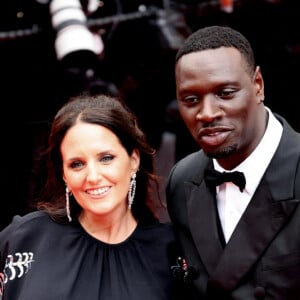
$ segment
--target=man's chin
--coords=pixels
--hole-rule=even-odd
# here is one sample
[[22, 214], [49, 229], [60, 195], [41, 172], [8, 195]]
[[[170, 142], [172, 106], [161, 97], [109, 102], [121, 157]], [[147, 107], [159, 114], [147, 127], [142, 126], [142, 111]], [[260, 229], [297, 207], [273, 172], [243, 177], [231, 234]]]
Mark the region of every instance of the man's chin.
[[225, 147], [217, 149], [208, 149], [202, 148], [204, 152], [205, 152], [208, 157], [218, 159], [222, 159], [230, 157], [231, 155], [235, 153], [237, 148], [236, 145], [232, 145], [232, 146]]

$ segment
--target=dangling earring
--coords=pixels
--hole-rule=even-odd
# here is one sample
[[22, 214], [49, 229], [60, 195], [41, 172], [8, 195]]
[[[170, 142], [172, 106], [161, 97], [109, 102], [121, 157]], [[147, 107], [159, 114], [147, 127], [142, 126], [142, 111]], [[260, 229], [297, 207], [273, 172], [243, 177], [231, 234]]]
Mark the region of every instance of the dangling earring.
[[131, 177], [129, 189], [128, 196], [128, 208], [131, 209], [134, 199], [136, 187], [136, 173], [134, 173]]
[[66, 204], [66, 211], [69, 222], [73, 221], [72, 220], [70, 210], [70, 204], [69, 195], [72, 193], [70, 193], [68, 188], [67, 185], [65, 190]]

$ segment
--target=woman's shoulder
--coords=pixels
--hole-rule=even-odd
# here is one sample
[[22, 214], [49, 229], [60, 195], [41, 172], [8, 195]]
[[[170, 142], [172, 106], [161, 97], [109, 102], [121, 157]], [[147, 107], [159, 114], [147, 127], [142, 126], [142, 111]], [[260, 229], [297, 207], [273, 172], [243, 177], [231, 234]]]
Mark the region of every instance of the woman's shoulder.
[[23, 215], [15, 215], [12, 220], [11, 223], [6, 226], [0, 233], [0, 239], [4, 237], [4, 236], [11, 235], [15, 233], [21, 233], [23, 234], [27, 232], [32, 232], [32, 230], [36, 230], [36, 231], [40, 230], [44, 228], [44, 226], [49, 226], [49, 224], [53, 223], [53, 222], [48, 214], [48, 213], [40, 211], [36, 211]]
[[169, 242], [174, 240], [175, 236], [173, 227], [172, 223], [168, 222], [158, 222], [151, 225], [143, 226], [138, 226], [138, 228], [137, 233], [138, 237], [142, 237], [144, 239], [159, 241]]
[[46, 219], [49, 218], [49, 214], [43, 211], [32, 211], [34, 212], [30, 212], [24, 215], [15, 215], [12, 220], [10, 224], [6, 227], [13, 226], [21, 226], [27, 223], [36, 222], [41, 222], [41, 221]]
[[172, 232], [173, 230], [173, 224], [171, 222], [167, 221], [165, 222], [157, 221], [151, 224], [145, 225], [138, 225], [141, 229], [151, 231], [161, 231]]

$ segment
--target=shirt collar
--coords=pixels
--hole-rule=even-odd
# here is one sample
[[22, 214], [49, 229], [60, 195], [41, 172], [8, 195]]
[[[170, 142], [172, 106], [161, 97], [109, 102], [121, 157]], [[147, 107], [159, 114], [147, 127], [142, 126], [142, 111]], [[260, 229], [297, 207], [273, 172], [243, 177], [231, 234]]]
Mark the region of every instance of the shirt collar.
[[[265, 132], [261, 140], [257, 146], [251, 154], [244, 161], [231, 171], [238, 171], [243, 172], [246, 178], [246, 184], [245, 191], [250, 194], [253, 195], [260, 181], [272, 158], [277, 148], [280, 141], [283, 129], [282, 125], [276, 118], [268, 107], [265, 107], [269, 115], [267, 127]], [[216, 159], [213, 158], [214, 168], [220, 172], [227, 171], [219, 165]]]

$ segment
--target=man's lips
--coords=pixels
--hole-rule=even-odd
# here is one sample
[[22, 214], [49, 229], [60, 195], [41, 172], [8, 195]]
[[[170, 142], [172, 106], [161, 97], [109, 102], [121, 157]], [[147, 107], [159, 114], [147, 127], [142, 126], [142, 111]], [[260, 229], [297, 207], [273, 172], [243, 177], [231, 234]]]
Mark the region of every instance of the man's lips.
[[227, 127], [215, 127], [211, 128], [204, 128], [200, 130], [198, 137], [201, 143], [203, 143], [211, 147], [220, 145], [225, 142], [225, 141], [230, 133], [231, 133], [232, 129]]

